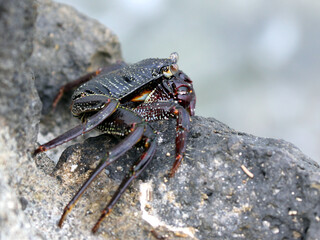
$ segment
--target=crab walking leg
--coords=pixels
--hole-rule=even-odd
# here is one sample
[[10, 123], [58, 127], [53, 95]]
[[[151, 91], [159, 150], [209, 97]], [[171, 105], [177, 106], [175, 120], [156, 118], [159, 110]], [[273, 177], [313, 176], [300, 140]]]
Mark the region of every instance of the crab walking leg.
[[172, 116], [176, 117], [177, 122], [176, 129], [176, 138], [175, 142], [176, 146], [176, 156], [175, 161], [172, 168], [170, 172], [170, 177], [173, 177], [181, 163], [186, 149], [186, 142], [187, 134], [190, 128], [190, 116], [186, 109], [185, 109], [180, 105], [174, 102], [156, 102], [154, 103], [149, 103], [138, 106], [135, 110], [138, 114], [144, 117], [147, 121], [151, 121], [163, 118], [165, 116]]
[[100, 225], [103, 220], [111, 211], [113, 207], [117, 202], [133, 180], [139, 176], [145, 169], [147, 166], [151, 161], [155, 153], [156, 149], [156, 143], [154, 134], [149, 126], [146, 126], [146, 133], [151, 132], [150, 136], [146, 138], [145, 145], [147, 149], [142, 155], [137, 163], [133, 166], [131, 174], [129, 175], [124, 179], [114, 195], [107, 205], [105, 209], [103, 210], [101, 215], [99, 219], [95, 225], [92, 229], [93, 233], [97, 232], [98, 229]]
[[124, 62], [120, 61], [116, 63], [102, 68], [98, 68], [96, 71], [88, 73], [60, 87], [59, 91], [55, 97], [53, 102], [52, 105], [52, 110], [54, 111], [57, 105], [58, 104], [65, 93], [73, 90], [83, 84], [87, 82], [101, 73], [107, 73], [116, 70], [125, 66], [127, 65]]
[[182, 106], [178, 105], [176, 105], [176, 106], [171, 109], [173, 110], [171, 110], [176, 117], [177, 121], [176, 130], [176, 141], [175, 139], [176, 147], [176, 156], [175, 161], [172, 168], [170, 172], [170, 177], [173, 177], [175, 173], [180, 165], [183, 159], [183, 156], [186, 150], [186, 144], [187, 132], [189, 132], [190, 126], [190, 117], [188, 112]]
[[78, 200], [82, 195], [95, 178], [101, 173], [101, 171], [114, 161], [124, 154], [129, 150], [137, 143], [140, 141], [144, 131], [145, 126], [141, 125], [140, 126], [136, 126], [133, 130], [124, 140], [109, 151], [106, 159], [103, 159], [99, 165], [75, 195], [65, 208], [63, 213], [58, 224], [59, 227], [62, 227], [63, 222], [67, 215], [72, 209], [75, 205]]
[[94, 72], [91, 72], [81, 77], [66, 84], [60, 87], [59, 91], [55, 97], [53, 102], [52, 105], [52, 109], [54, 110], [64, 94], [65, 93], [70, 91], [81, 85], [86, 82], [90, 80], [101, 72], [101, 68]]
[[38, 153], [46, 151], [55, 147], [71, 140], [91, 130], [97, 126], [112, 114], [117, 108], [119, 104], [120, 103], [116, 100], [111, 99], [107, 99], [107, 103], [105, 103], [105, 106], [98, 112], [92, 116], [87, 119], [84, 123], [77, 126], [61, 135], [50, 141], [44, 144], [39, 146], [35, 151], [34, 154], [38, 154]]

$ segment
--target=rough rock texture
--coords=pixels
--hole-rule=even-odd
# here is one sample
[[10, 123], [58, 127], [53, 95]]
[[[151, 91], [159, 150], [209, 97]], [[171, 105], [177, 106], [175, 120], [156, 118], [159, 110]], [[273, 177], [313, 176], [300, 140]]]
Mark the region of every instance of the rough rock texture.
[[[160, 133], [159, 148], [153, 161], [140, 182], [136, 183], [115, 208], [111, 215], [101, 226], [101, 232], [108, 235], [115, 234], [117, 238], [130, 237], [126, 232], [134, 232], [141, 239], [148, 237], [147, 232], [152, 230], [146, 222], [153, 226], [158, 236], [167, 236], [171, 239], [180, 236], [190, 239], [301, 239], [319, 239], [320, 227], [320, 204], [319, 200], [320, 180], [319, 165], [301, 153], [295, 146], [282, 140], [255, 137], [245, 133], [240, 133], [213, 119], [193, 117], [186, 158], [175, 177], [170, 179], [167, 175], [174, 160], [174, 121], [163, 122], [153, 125]], [[70, 147], [63, 153], [57, 166], [55, 176], [77, 189], [88, 175], [87, 170], [93, 169], [99, 159], [103, 157], [108, 149], [115, 144], [116, 140], [106, 135], [101, 135]], [[82, 209], [73, 211], [74, 216], [82, 216], [88, 227], [92, 226], [100, 215], [99, 209], [103, 208], [124, 175], [137, 157], [136, 151], [132, 150], [129, 154], [109, 167], [84, 197], [89, 204]], [[245, 166], [255, 177], [251, 178], [242, 170], [241, 165]], [[137, 229], [137, 222], [146, 225]], [[68, 224], [73, 225], [73, 220], [67, 220]], [[90, 212], [90, 216], [85, 216], [85, 212]], [[116, 225], [120, 218], [122, 223]]]
[[[90, 230], [131, 165], [142, 150], [133, 150], [105, 170], [86, 192], [73, 210], [68, 216], [61, 230], [56, 225], [64, 207], [110, 147], [117, 143], [118, 139], [105, 135], [85, 139], [79, 137], [77, 145], [60, 147], [60, 151], [66, 148], [56, 167], [52, 159], [59, 159], [59, 152], [52, 150], [32, 158], [30, 153], [34, 148], [40, 114], [41, 103], [37, 95], [36, 86], [44, 107], [38, 140], [41, 144], [78, 123], [70, 115], [66, 96], [54, 113], [48, 113], [51, 102], [59, 86], [101, 65], [115, 62], [121, 56], [119, 44], [115, 35], [95, 21], [87, 18], [68, 7], [45, 0], [37, 1], [0, 1], [0, 64], [0, 220], [0, 239], [286, 239], [320, 239], [320, 167], [291, 144], [281, 140], [261, 138], [238, 132], [214, 119], [193, 117], [186, 158], [173, 179], [167, 176], [174, 160], [174, 137], [175, 121], [166, 121], [151, 124], [160, 132], [158, 139], [158, 151], [148, 169], [125, 193], [110, 215], [103, 222], [97, 235], [92, 235]], [[251, 179], [240, 167], [246, 168], [254, 175]]]
[[18, 146], [30, 148], [36, 139], [37, 124], [39, 120], [41, 104], [34, 86], [34, 79], [30, 70], [25, 65], [25, 61], [31, 56], [33, 49], [32, 43], [34, 30], [34, 24], [36, 13], [33, 1], [13, 2], [15, 1], [0, 1], [0, 18], [0, 73], [1, 80], [0, 95], [0, 117], [10, 125], [10, 132], [18, 141]]
[[[74, 9], [66, 5], [53, 2], [49, 0], [40, 0], [36, 5], [38, 14], [35, 24], [33, 46], [33, 51], [26, 64], [32, 69], [35, 79], [35, 85], [38, 91], [43, 107], [42, 123], [46, 123], [40, 129], [39, 142], [44, 142], [51, 139], [57, 133], [63, 132], [78, 123], [75, 119], [71, 118], [69, 109], [70, 99], [72, 92], [66, 93], [60, 104], [54, 112], [52, 112], [51, 104], [59, 89], [64, 84], [78, 78], [88, 72], [94, 71], [103, 66], [107, 66], [121, 59], [120, 44], [116, 35], [109, 29], [98, 22], [79, 13]], [[65, 147], [61, 147], [48, 154], [56, 162], [59, 154]]]
[[[70, 197], [59, 193], [63, 188], [56, 179], [49, 176], [54, 166], [53, 162], [44, 156], [41, 162], [31, 157], [37, 138], [42, 104], [38, 95], [35, 85], [41, 90], [43, 103], [48, 106], [50, 99], [45, 94], [50, 83], [60, 80], [56, 87], [69, 80], [68, 75], [64, 78], [60, 72], [63, 63], [62, 59], [66, 59], [73, 66], [79, 61], [81, 66], [75, 74], [81, 75], [92, 66], [100, 61], [106, 63], [114, 61], [120, 57], [119, 43], [114, 35], [100, 24], [79, 14], [71, 8], [53, 3], [49, 1], [1, 1], [0, 6], [0, 144], [0, 239], [61, 239], [65, 238], [84, 239], [92, 239], [91, 235], [81, 229], [83, 224], [79, 221], [79, 228], [76, 233], [71, 232], [66, 229], [57, 232], [56, 222], [60, 214], [64, 199]], [[71, 30], [64, 36], [60, 26], [49, 28], [49, 21], [53, 24], [54, 19], [63, 19], [63, 24], [75, 26], [80, 25], [82, 29], [92, 29], [91, 36], [85, 36], [90, 32], [83, 31], [80, 37], [87, 40], [76, 39], [80, 34]], [[50, 45], [41, 45], [45, 39], [58, 34], [62, 33], [56, 43], [63, 42], [61, 49], [65, 52], [59, 57], [54, 52]], [[59, 121], [64, 121], [67, 115], [68, 107], [64, 110], [58, 109], [56, 113], [59, 117]], [[90, 47], [85, 48], [81, 46], [72, 46], [74, 40]], [[54, 95], [54, 88], [48, 94]], [[74, 78], [71, 73], [70, 77]]]
[[88, 71], [94, 71], [98, 68], [112, 63], [121, 58], [120, 47], [117, 37], [108, 29], [99, 23], [79, 13], [71, 7], [53, 2], [49, 0], [41, 0], [37, 6], [38, 10], [38, 16], [35, 24], [34, 49], [30, 58], [27, 63], [33, 70], [35, 77], [36, 86], [43, 104], [43, 112], [47, 113], [50, 109], [54, 97], [57, 93], [59, 88], [69, 80], [75, 79]]
[[29, 71], [25, 68], [25, 61], [30, 57], [32, 50], [33, 27], [36, 15], [33, 5], [33, 1], [28, 0], [24, 1], [9, 1], [1, 0], [0, 5], [0, 107], [0, 209], [0, 239], [27, 239], [34, 235], [29, 222], [22, 211], [19, 193], [12, 189], [13, 185], [19, 184], [30, 158], [27, 158], [26, 151], [22, 149], [31, 148], [36, 138], [36, 128], [39, 121], [41, 104], [35, 89], [32, 76]]

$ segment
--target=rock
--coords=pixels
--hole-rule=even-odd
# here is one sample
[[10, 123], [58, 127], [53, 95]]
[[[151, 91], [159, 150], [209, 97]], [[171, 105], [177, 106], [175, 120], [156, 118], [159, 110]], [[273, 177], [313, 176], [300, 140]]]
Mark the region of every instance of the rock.
[[[75, 9], [63, 4], [59, 4], [49, 0], [38, 1], [37, 8], [38, 15], [35, 23], [34, 44], [33, 52], [27, 62], [27, 66], [31, 68], [35, 77], [35, 84], [43, 105], [42, 112], [43, 112], [38, 141], [45, 142], [67, 130], [78, 123], [75, 119], [70, 118], [71, 114], [69, 108], [72, 91], [65, 94], [65, 96], [58, 105], [54, 112], [52, 110], [52, 103], [61, 86], [78, 78], [88, 72], [95, 71], [102, 66], [107, 66], [121, 59], [120, 44], [116, 35], [110, 30], [97, 21], [89, 18], [79, 13]], [[53, 150], [53, 154], [49, 153], [49, 156], [56, 162], [64, 147]]]
[[120, 45], [117, 36], [110, 30], [95, 20], [89, 18], [79, 13], [74, 9], [66, 5], [56, 3], [49, 0], [41, 0], [37, 6], [38, 16], [35, 24], [34, 49], [31, 56], [28, 61], [28, 65], [32, 68], [35, 76], [37, 89], [43, 105], [43, 112], [46, 113], [50, 112], [52, 102], [60, 87], [64, 84], [79, 77], [87, 72], [96, 71], [99, 67], [114, 63], [121, 58]]
[[33, 1], [22, 1], [24, 2], [8, 1], [1, 1], [0, 16], [0, 32], [1, 36], [0, 43], [0, 77], [1, 81], [0, 96], [0, 117], [10, 128], [10, 134], [16, 138], [18, 142], [17, 148], [23, 149], [32, 147], [36, 139], [40, 114], [41, 104], [37, 92], [34, 87], [34, 79], [31, 71], [26, 68], [25, 63], [32, 53], [33, 49], [32, 43], [34, 30], [34, 23], [36, 16], [36, 12], [33, 6]]
[[[30, 0], [20, 1], [1, 1], [0, 16], [0, 69], [0, 180], [0, 239], [59, 239], [63, 238], [84, 239], [98, 239], [85, 232], [85, 235], [80, 224], [77, 233], [71, 233], [66, 229], [56, 233], [58, 228], [56, 222], [65, 201], [69, 197], [59, 192], [65, 190], [56, 179], [49, 176], [55, 164], [50, 159], [43, 155], [33, 159], [30, 154], [34, 149], [37, 137], [42, 105], [36, 89], [35, 84], [44, 97], [42, 99], [46, 106], [50, 104], [46, 97], [44, 92], [48, 89], [46, 84], [58, 79], [53, 77], [49, 78], [54, 70], [59, 74], [61, 58], [66, 57], [71, 64], [78, 60], [81, 67], [78, 72], [73, 72], [80, 75], [92, 65], [102, 62], [114, 61], [120, 56], [119, 45], [114, 35], [95, 21], [87, 18], [77, 13], [71, 8], [48, 1], [34, 1]], [[62, 49], [66, 52], [58, 56], [48, 53], [52, 50], [41, 46], [40, 35], [45, 39], [49, 29], [47, 24], [51, 21], [55, 13], [57, 17], [70, 14], [69, 22], [65, 19], [64, 24], [79, 24], [84, 28], [92, 28], [91, 37], [85, 36], [89, 32], [68, 32], [67, 36], [60, 35], [59, 41], [73, 39], [80, 43], [86, 43], [80, 39], [91, 39], [90, 47], [84, 48], [80, 46], [67, 48], [64, 42]], [[59, 120], [63, 121], [67, 111], [60, 107], [57, 111], [59, 115]], [[58, 34], [59, 26], [50, 28], [51, 34]], [[78, 58], [73, 61], [71, 55], [78, 51]], [[66, 77], [60, 82], [71, 80]], [[46, 67], [45, 67], [54, 65], [54, 68]], [[45, 13], [42, 9], [46, 9]]]
[[[214, 119], [199, 117], [193, 117], [186, 158], [174, 178], [168, 178], [168, 173], [174, 160], [174, 121], [163, 122], [152, 124], [161, 134], [158, 150], [152, 162], [141, 179], [134, 184], [115, 208], [111, 215], [101, 224], [101, 232], [111, 237], [113, 233], [119, 240], [128, 237], [127, 232], [141, 232], [135, 223], [142, 223], [144, 231], [139, 234], [139, 239], [146, 239], [152, 231], [160, 237], [178, 238], [183, 235], [187, 239], [298, 239], [319, 239], [320, 215], [319, 189], [320, 177], [319, 165], [304, 155], [293, 145], [282, 140], [261, 138], [236, 131]], [[89, 175], [87, 171], [92, 169], [106, 153], [106, 151], [117, 142], [106, 134], [86, 140], [83, 144], [77, 144], [66, 149], [59, 161], [55, 174], [64, 182], [77, 189]], [[132, 151], [108, 168], [93, 185], [84, 197], [87, 204], [84, 208], [93, 213], [92, 222], [85, 222], [92, 227], [113, 192], [137, 157], [137, 150]], [[83, 210], [74, 209], [73, 213], [84, 217]], [[73, 225], [72, 220], [67, 220], [67, 225]], [[136, 220], [131, 219], [136, 213]], [[243, 170], [251, 172], [246, 174]]]
[[142, 151], [133, 149], [103, 172], [88, 189], [68, 216], [62, 228], [57, 228], [57, 223], [65, 206], [108, 150], [120, 140], [103, 134], [86, 140], [78, 138], [77, 144], [67, 147], [63, 145], [60, 150], [65, 149], [56, 167], [52, 160], [60, 157], [59, 151], [51, 150], [32, 158], [31, 153], [34, 148], [40, 116], [41, 103], [37, 94], [37, 89], [44, 107], [38, 142], [44, 143], [78, 123], [69, 112], [67, 97], [60, 103], [55, 112], [50, 112], [51, 102], [60, 86], [99, 66], [109, 64], [121, 59], [120, 47], [115, 35], [97, 22], [82, 15], [69, 7], [46, 0], [36, 1], [1, 1], [0, 18], [0, 34], [5, 37], [0, 39], [0, 112], [0, 217], [0, 239], [240, 239], [319, 239], [320, 219], [320, 167], [291, 144], [281, 140], [261, 138], [236, 131], [214, 119], [193, 116], [185, 160], [173, 178], [167, 177], [174, 160], [175, 121], [163, 121], [151, 124], [159, 131], [157, 152], [147, 171], [129, 187], [111, 213], [103, 222], [97, 234], [92, 236], [91, 228], [134, 161]]
[[0, 1], [0, 79], [0, 153], [0, 239], [30, 239], [35, 236], [34, 232], [25, 214], [23, 213], [21, 203], [21, 195], [17, 189], [31, 159], [26, 157], [27, 149], [33, 147], [36, 138], [40, 112], [41, 104], [34, 86], [32, 75], [25, 67], [25, 62], [30, 56], [32, 52], [32, 43], [36, 13], [33, 7], [33, 1], [28, 0], [24, 1]]

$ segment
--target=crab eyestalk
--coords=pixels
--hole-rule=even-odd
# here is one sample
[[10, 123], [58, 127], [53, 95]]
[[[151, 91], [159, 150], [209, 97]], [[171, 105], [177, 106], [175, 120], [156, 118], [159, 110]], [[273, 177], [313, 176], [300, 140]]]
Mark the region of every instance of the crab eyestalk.
[[163, 71], [163, 73], [166, 78], [170, 78], [179, 71], [179, 67], [178, 67], [177, 63], [179, 59], [179, 57], [178, 53], [174, 52], [172, 53], [171, 53], [169, 57], [172, 62], [172, 64]]
[[174, 53], [171, 53], [169, 58], [171, 59], [173, 63], [177, 63], [179, 59], [179, 56], [177, 52], [172, 52]]

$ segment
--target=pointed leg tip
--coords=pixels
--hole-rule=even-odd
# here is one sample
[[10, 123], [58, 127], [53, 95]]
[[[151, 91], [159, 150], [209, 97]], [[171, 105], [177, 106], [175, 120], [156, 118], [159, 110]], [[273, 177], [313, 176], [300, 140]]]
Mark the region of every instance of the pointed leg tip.
[[172, 168], [169, 174], [169, 177], [172, 178], [173, 178], [176, 172], [181, 164], [181, 163], [183, 159], [183, 155], [179, 154], [176, 157], [176, 159]]
[[35, 156], [41, 152], [45, 151], [45, 149], [42, 145], [40, 146], [33, 152], [33, 156]]
[[176, 171], [177, 171], [180, 164], [178, 165], [176, 165], [170, 170], [169, 177], [172, 178], [175, 176]]
[[98, 230], [100, 225], [100, 221], [99, 223], [98, 221], [92, 229], [92, 233], [95, 234]]
[[65, 219], [64, 214], [60, 219], [58, 223], [58, 227], [61, 228], [62, 228], [63, 223], [64, 221], [64, 217]]
[[173, 178], [175, 174], [175, 171], [171, 171], [169, 174], [169, 178]]
[[54, 114], [56, 110], [56, 105], [52, 105], [52, 107], [50, 111], [51, 114]]
[[109, 210], [103, 210], [101, 215], [99, 219], [96, 223], [92, 229], [92, 233], [96, 233], [97, 232], [99, 228], [101, 223], [105, 217], [109, 215], [111, 211], [111, 209], [107, 209]]
[[58, 226], [60, 228], [62, 228], [62, 222], [59, 221]]
[[67, 214], [69, 211], [64, 210], [64, 211], [58, 223], [59, 228], [62, 228], [62, 226]]

